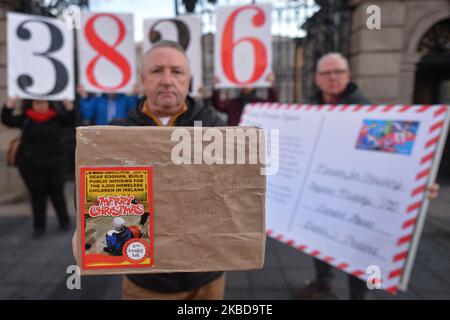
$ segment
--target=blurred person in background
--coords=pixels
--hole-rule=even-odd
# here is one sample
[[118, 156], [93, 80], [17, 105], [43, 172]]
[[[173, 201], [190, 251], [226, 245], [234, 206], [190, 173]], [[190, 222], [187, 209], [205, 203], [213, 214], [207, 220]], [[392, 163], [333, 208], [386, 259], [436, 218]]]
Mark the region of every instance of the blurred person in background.
[[[212, 95], [210, 103], [217, 109], [222, 112], [228, 115], [227, 126], [235, 126], [239, 125], [243, 110], [246, 104], [250, 103], [263, 102], [278, 102], [278, 96], [277, 91], [274, 86], [275, 79], [273, 75], [269, 74], [266, 79], [270, 83], [270, 87], [266, 89], [267, 97], [265, 98], [259, 97], [255, 88], [249, 87], [244, 87], [240, 89], [239, 97], [235, 98], [226, 100], [221, 100], [220, 96], [222, 92], [218, 89], [214, 89]], [[218, 84], [218, 79], [215, 77], [215, 84]]]
[[[325, 54], [317, 61], [315, 82], [319, 90], [313, 99], [308, 103], [317, 105], [324, 104], [330, 104], [334, 105], [341, 104], [371, 104], [359, 88], [351, 80], [351, 75], [348, 61], [342, 54], [335, 52]], [[333, 267], [329, 264], [313, 257], [314, 263], [315, 275], [315, 279], [300, 290], [299, 295], [299, 299], [319, 299], [328, 298], [334, 295], [333, 278]], [[348, 274], [348, 283], [350, 291], [349, 299], [354, 300], [364, 300], [368, 291], [366, 282], [358, 278]], [[428, 198], [433, 199], [437, 197], [439, 192], [439, 184], [434, 184], [428, 188]]]
[[80, 84], [77, 91], [80, 96], [79, 104], [79, 108], [81, 119], [83, 125], [98, 125], [119, 124], [126, 118], [129, 111], [137, 104], [139, 92], [139, 88], [136, 84], [133, 91], [133, 95], [128, 95], [121, 93], [106, 93], [99, 95], [90, 96]]
[[64, 193], [65, 172], [67, 159], [61, 140], [61, 133], [65, 126], [74, 125], [75, 121], [74, 105], [71, 101], [58, 102], [42, 100], [25, 100], [21, 102], [22, 113], [18, 115], [13, 115], [13, 110], [20, 103], [18, 99], [8, 97], [1, 115], [2, 123], [9, 127], [21, 128], [21, 138], [16, 157], [16, 164], [30, 194], [33, 216], [33, 237], [39, 238], [44, 235], [46, 228], [46, 215], [47, 197], [49, 197], [56, 211], [60, 227], [64, 231], [71, 230], [71, 225]]

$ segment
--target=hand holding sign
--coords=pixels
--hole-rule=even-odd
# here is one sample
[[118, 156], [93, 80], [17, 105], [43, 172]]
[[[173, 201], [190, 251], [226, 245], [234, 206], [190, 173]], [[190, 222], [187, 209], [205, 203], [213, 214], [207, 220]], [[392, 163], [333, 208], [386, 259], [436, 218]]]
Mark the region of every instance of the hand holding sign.
[[5, 106], [10, 109], [17, 107], [19, 101], [20, 101], [18, 97], [10, 97], [8, 96], [6, 100]]
[[428, 187], [427, 192], [427, 198], [430, 200], [432, 200], [438, 197], [440, 188], [440, 185], [436, 183], [433, 183], [432, 185]]
[[80, 83], [77, 88], [77, 93], [83, 98], [87, 98], [88, 96], [88, 94], [84, 88]]
[[63, 106], [65, 110], [70, 112], [71, 111], [74, 109], [74, 105], [72, 101], [67, 100], [63, 100]]

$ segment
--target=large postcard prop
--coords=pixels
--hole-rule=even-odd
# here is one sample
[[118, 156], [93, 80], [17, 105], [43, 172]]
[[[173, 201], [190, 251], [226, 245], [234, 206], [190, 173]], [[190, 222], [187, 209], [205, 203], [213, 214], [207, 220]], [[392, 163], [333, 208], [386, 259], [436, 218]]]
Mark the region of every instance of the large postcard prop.
[[427, 207], [426, 187], [434, 181], [448, 126], [449, 112], [448, 106], [362, 106], [358, 105], [326, 106], [271, 104], [247, 104], [241, 125], [255, 125], [263, 128], [280, 130], [279, 157], [280, 165], [278, 174], [268, 177], [266, 209], [267, 213], [267, 226], [269, 235], [342, 270], [393, 293], [406, 288]]
[[73, 31], [64, 23], [57, 19], [38, 16], [13, 13], [7, 13], [7, 50], [8, 96], [29, 99], [52, 100], [74, 100], [73, 43]]
[[271, 73], [272, 57], [271, 32], [271, 4], [259, 4], [257, 5], [248, 5], [236, 7], [223, 7], [216, 10], [217, 20], [217, 29], [215, 34], [214, 55], [215, 75], [218, 81], [214, 86], [218, 88], [233, 88], [249, 86], [254, 87], [266, 87], [270, 86], [267, 76]]
[[153, 44], [161, 40], [171, 40], [177, 42], [185, 51], [189, 59], [192, 78], [190, 92], [192, 96], [198, 96], [203, 82], [202, 79], [202, 68], [201, 33], [201, 24], [199, 16], [186, 16], [182, 17], [161, 19], [148, 19], [144, 20], [143, 55], [153, 46]]
[[[263, 266], [266, 234], [265, 221], [265, 176], [261, 174], [261, 164], [234, 164], [211, 162], [205, 156], [218, 141], [211, 142], [211, 135], [227, 137], [226, 147], [236, 151], [247, 159], [250, 151], [256, 149], [257, 141], [250, 141], [245, 151], [241, 149], [242, 144], [238, 138], [229, 143], [228, 136], [243, 128], [191, 128], [90, 126], [77, 128], [76, 166], [77, 170], [77, 201], [78, 205], [77, 224], [77, 262], [83, 274], [108, 274], [238, 270], [257, 269]], [[263, 130], [252, 128], [259, 134], [264, 138]], [[189, 163], [184, 162], [188, 158], [195, 160]]]
[[136, 82], [136, 71], [134, 34], [132, 14], [117, 14], [82, 11], [81, 16], [81, 28], [78, 34], [78, 54], [79, 62], [80, 82], [86, 91], [91, 92], [113, 92], [132, 93]]

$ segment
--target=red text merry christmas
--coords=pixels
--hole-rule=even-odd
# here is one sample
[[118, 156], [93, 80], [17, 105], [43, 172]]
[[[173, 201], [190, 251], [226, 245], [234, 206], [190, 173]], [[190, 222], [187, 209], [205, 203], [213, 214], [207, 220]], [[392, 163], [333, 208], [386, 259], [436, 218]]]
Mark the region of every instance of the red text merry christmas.
[[134, 196], [98, 196], [98, 204], [90, 207], [89, 210], [89, 214], [91, 217], [106, 216], [113, 216], [113, 217], [129, 215], [144, 215], [144, 205], [138, 204], [133, 203]]

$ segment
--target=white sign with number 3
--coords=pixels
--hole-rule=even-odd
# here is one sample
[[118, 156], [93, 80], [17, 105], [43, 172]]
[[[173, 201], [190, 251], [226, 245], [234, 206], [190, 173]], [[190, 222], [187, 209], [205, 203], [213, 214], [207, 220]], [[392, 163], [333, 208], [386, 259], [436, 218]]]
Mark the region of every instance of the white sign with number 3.
[[74, 100], [73, 45], [73, 32], [62, 22], [57, 19], [38, 16], [13, 13], [8, 13], [7, 18], [8, 27], [7, 34], [7, 47], [8, 61], [7, 65], [8, 81], [8, 96], [29, 99], [52, 100]]

